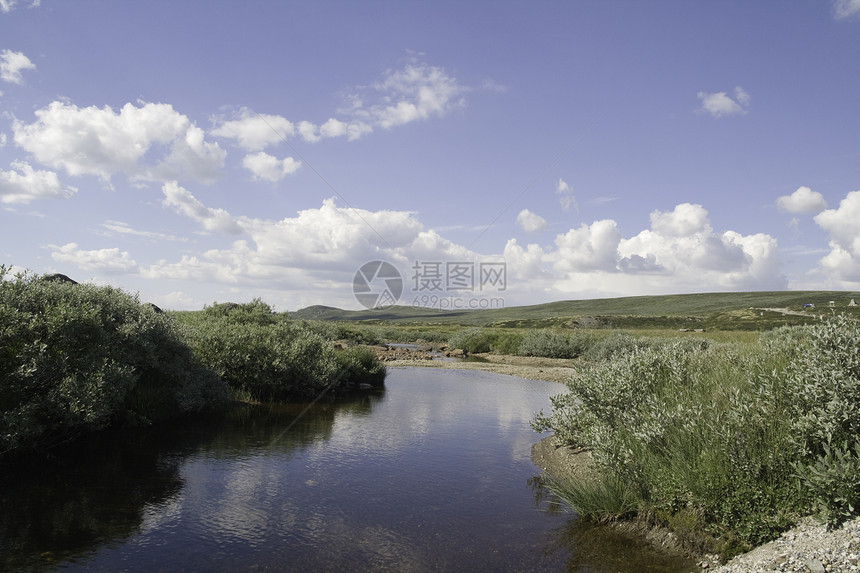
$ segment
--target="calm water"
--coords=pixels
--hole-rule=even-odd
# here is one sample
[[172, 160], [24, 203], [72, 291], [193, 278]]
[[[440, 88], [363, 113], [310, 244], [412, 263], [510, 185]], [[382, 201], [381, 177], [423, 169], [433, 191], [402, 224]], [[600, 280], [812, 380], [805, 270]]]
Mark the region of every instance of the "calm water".
[[0, 567], [10, 570], [119, 571], [649, 571], [689, 571], [689, 563], [668, 561], [638, 544], [580, 524], [572, 515], [555, 510], [533, 478], [540, 472], [530, 461], [531, 446], [541, 438], [527, 425], [535, 411], [549, 408], [549, 396], [563, 389], [559, 385], [471, 371], [411, 368], [391, 370], [384, 390], [343, 402], [237, 408], [227, 417], [186, 424], [169, 432], [148, 431], [91, 440], [27, 467], [0, 467]]

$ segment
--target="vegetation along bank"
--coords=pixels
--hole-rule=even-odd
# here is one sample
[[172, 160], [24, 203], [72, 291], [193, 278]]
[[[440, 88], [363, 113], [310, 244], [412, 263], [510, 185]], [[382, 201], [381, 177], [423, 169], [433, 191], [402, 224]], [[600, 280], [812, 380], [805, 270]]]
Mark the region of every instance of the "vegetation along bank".
[[548, 476], [549, 486], [583, 518], [603, 522], [633, 518], [671, 529], [686, 546], [699, 554], [715, 553], [726, 559], [771, 540], [810, 515], [835, 528], [859, 515], [860, 503], [860, 322], [842, 314], [811, 325], [779, 328], [765, 333], [754, 343], [669, 341], [635, 349], [583, 367], [567, 381], [568, 392], [552, 398], [552, 412], [535, 417], [535, 429], [554, 431], [558, 444], [588, 452], [588, 471]]
[[341, 332], [329, 326], [291, 320], [258, 300], [244, 304], [217, 304], [195, 313], [165, 313], [118, 289], [21, 274], [9, 277], [8, 269], [0, 264], [0, 458], [51, 447], [109, 427], [145, 425], [222, 407], [234, 400], [259, 401], [314, 397], [364, 385], [378, 386], [384, 383], [385, 367], [366, 347], [336, 349], [332, 341]]

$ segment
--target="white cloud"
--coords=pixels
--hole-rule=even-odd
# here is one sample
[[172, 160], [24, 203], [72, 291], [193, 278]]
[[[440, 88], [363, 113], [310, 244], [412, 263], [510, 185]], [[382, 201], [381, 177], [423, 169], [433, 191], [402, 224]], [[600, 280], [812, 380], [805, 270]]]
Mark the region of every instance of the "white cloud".
[[555, 192], [559, 195], [559, 200], [563, 210], [568, 212], [571, 207], [577, 209], [578, 207], [577, 202], [572, 190], [568, 183], [561, 178], [557, 181]]
[[121, 252], [118, 248], [109, 248], [94, 250], [80, 250], [77, 244], [72, 242], [62, 246], [50, 245], [55, 250], [51, 254], [52, 259], [59, 262], [70, 263], [83, 270], [91, 270], [112, 273], [128, 272], [136, 269], [137, 264], [126, 250]]
[[822, 193], [813, 191], [808, 187], [802, 186], [789, 195], [779, 197], [776, 202], [777, 207], [782, 211], [795, 214], [809, 214], [818, 213], [826, 209], [827, 205]]
[[830, 237], [829, 245], [831, 250], [826, 256], [819, 261], [820, 266], [829, 278], [839, 281], [853, 281], [856, 285], [860, 284], [860, 225], [856, 222], [860, 220], [860, 191], [849, 192], [837, 208], [823, 211], [814, 217], [814, 221], [822, 228], [828, 232]]
[[162, 190], [165, 197], [162, 202], [164, 206], [172, 208], [176, 212], [197, 221], [206, 231], [215, 231], [230, 234], [238, 234], [243, 232], [242, 226], [226, 210], [206, 207], [189, 192], [175, 181], [164, 183]]
[[23, 84], [23, 79], [22, 72], [26, 70], [36, 69], [36, 65], [31, 62], [27, 56], [20, 52], [14, 52], [8, 49], [4, 49], [0, 54], [0, 79], [10, 83]]
[[[0, 149], [1, 149], [6, 146], [7, 140], [7, 135], [4, 133], [0, 132]], [[0, 92], [0, 96], [2, 96], [2, 92]]]
[[833, 5], [834, 15], [836, 19], [845, 19], [860, 14], [860, 0], [834, 0]]
[[210, 132], [215, 136], [236, 139], [238, 145], [247, 151], [259, 151], [270, 145], [276, 144], [295, 135], [296, 131], [294, 124], [282, 116], [266, 114], [258, 114], [247, 108], [243, 108], [240, 112], [238, 119], [223, 122], [215, 129]]
[[[5, 13], [11, 12], [17, 4], [17, 0], [0, 0], [0, 12]], [[40, 6], [41, 0], [31, 0], [29, 8], [34, 8]]]
[[62, 185], [56, 173], [42, 170], [35, 170], [26, 162], [15, 161], [11, 163], [11, 170], [7, 171], [0, 169], [0, 203], [28, 203], [36, 199], [47, 198], [67, 199], [78, 193], [76, 188]]
[[714, 117], [719, 117], [727, 115], [740, 115], [748, 113], [745, 108], [749, 104], [750, 98], [749, 94], [741, 87], [737, 86], [735, 89], [735, 99], [733, 99], [724, 92], [709, 93], [701, 91], [697, 94], [702, 103], [699, 111], [708, 113]]
[[527, 232], [533, 232], [541, 230], [546, 227], [547, 222], [544, 218], [524, 208], [518, 215], [516, 221], [518, 226]]
[[262, 151], [257, 153], [246, 155], [243, 159], [242, 165], [252, 172], [255, 179], [264, 179], [272, 182], [276, 182], [288, 175], [296, 172], [302, 163], [291, 157], [287, 157], [281, 160]]
[[578, 229], [570, 229], [566, 234], [556, 236], [555, 242], [557, 249], [553, 254], [554, 268], [561, 272], [575, 272], [599, 270], [615, 270], [617, 263], [617, 250], [622, 237], [615, 221], [611, 220], [599, 220], [590, 225], [582, 224]]
[[658, 210], [653, 211], [650, 216], [652, 230], [660, 235], [670, 237], [683, 237], [702, 232], [711, 232], [706, 211], [701, 205], [694, 205], [687, 202], [676, 206], [673, 211], [665, 213]]
[[[262, 289], [308, 303], [355, 305], [351, 292], [352, 277], [359, 266], [371, 260], [389, 260], [401, 269], [407, 291], [414, 288], [411, 271], [416, 262], [505, 261], [509, 278], [505, 304], [510, 304], [584, 296], [604, 296], [728, 290], [777, 290], [786, 288], [786, 279], [781, 273], [776, 239], [764, 234], [742, 235], [733, 231], [715, 232], [703, 207], [684, 203], [667, 212], [653, 211], [651, 228], [625, 239], [614, 220], [599, 220], [559, 234], [551, 246], [521, 245], [511, 238], [501, 253], [479, 254], [442, 236], [434, 229], [425, 229], [413, 213], [398, 211], [370, 211], [339, 207], [329, 198], [319, 208], [300, 211], [296, 216], [276, 221], [233, 217], [223, 211], [223, 219], [241, 227], [248, 237], [225, 248], [183, 255], [178, 261], [160, 261], [140, 271], [142, 275], [152, 279], [205, 281], [240, 288]], [[178, 186], [171, 191], [174, 209], [207, 226], [215, 213]], [[400, 303], [409, 304], [408, 292]]]
[[418, 62], [413, 62], [406, 65], [403, 69], [387, 71], [382, 81], [374, 83], [369, 87], [359, 89], [361, 93], [370, 92], [377, 102], [366, 106], [363, 97], [358, 93], [351, 96], [352, 107], [350, 112], [364, 121], [385, 129], [436, 116], [442, 116], [453, 110], [465, 105], [464, 95], [467, 90], [443, 69]]
[[[15, 142], [42, 163], [57, 169], [63, 169], [72, 176], [96, 175], [108, 184], [112, 175], [122, 173], [134, 180], [164, 181], [183, 175], [202, 181], [211, 181], [223, 165], [226, 154], [217, 144], [205, 142], [203, 131], [192, 124], [190, 120], [167, 104], [142, 103], [139, 108], [130, 103], [125, 104], [118, 113], [108, 106], [80, 108], [72, 104], [56, 101], [35, 112], [37, 120], [29, 125], [17, 120], [13, 124]], [[170, 151], [158, 155], [162, 148]]]
[[[156, 232], [136, 230], [126, 223], [121, 221], [108, 220], [101, 226], [112, 233], [161, 240], [179, 241], [186, 242], [186, 238]], [[104, 233], [108, 235], [111, 233]]]

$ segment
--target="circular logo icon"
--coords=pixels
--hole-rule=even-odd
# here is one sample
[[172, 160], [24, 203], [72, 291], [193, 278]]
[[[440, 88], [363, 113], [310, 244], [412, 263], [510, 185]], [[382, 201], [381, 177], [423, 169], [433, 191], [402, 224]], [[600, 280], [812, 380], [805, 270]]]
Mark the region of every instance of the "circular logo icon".
[[353, 283], [353, 291], [356, 298], [364, 307], [369, 309], [384, 308], [395, 305], [403, 292], [403, 281], [398, 269], [386, 261], [372, 261], [364, 264], [356, 272]]

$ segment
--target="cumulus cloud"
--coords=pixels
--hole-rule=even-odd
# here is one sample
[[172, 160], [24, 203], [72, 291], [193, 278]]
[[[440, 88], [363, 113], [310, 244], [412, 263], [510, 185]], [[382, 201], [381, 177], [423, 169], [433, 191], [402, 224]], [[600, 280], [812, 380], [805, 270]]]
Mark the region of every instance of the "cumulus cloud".
[[37, 120], [29, 125], [17, 120], [12, 123], [15, 143], [32, 154], [38, 161], [55, 169], [63, 169], [72, 176], [96, 175], [108, 184], [112, 175], [122, 173], [134, 180], [164, 181], [183, 175], [202, 181], [211, 181], [223, 165], [226, 154], [217, 144], [205, 141], [203, 131], [168, 104], [143, 103], [138, 107], [130, 103], [125, 104], [117, 113], [110, 106], [79, 108], [72, 104], [56, 101], [35, 112]]
[[535, 232], [541, 230], [546, 227], [546, 220], [542, 217], [534, 213], [527, 209], [523, 209], [518, 215], [516, 221], [518, 226], [527, 232]]
[[282, 116], [266, 114], [259, 114], [247, 108], [242, 108], [236, 119], [222, 122], [210, 132], [215, 136], [235, 139], [238, 145], [247, 151], [259, 151], [270, 145], [279, 143], [284, 139], [294, 136], [296, 132], [294, 124]]
[[214, 120], [219, 124], [211, 133], [218, 137], [235, 139], [238, 145], [246, 151], [257, 151], [297, 136], [310, 143], [315, 143], [323, 139], [345, 137], [351, 141], [373, 131], [371, 126], [361, 121], [353, 122], [346, 122], [330, 117], [322, 126], [306, 120], [294, 123], [281, 116], [256, 113], [249, 109], [243, 108], [236, 119], [225, 121]]
[[556, 236], [555, 243], [557, 249], [552, 255], [555, 269], [561, 272], [578, 272], [600, 270], [615, 270], [617, 262], [617, 250], [622, 237], [615, 221], [611, 220], [599, 220], [590, 225], [582, 224], [578, 229], [570, 229], [566, 234]]
[[[788, 283], [780, 271], [777, 240], [766, 234], [742, 235], [733, 231], [715, 232], [703, 206], [684, 203], [667, 212], [653, 211], [650, 227], [627, 239], [614, 220], [608, 219], [578, 226], [556, 236], [554, 243], [546, 247], [509, 240], [501, 253], [479, 254], [440, 235], [435, 229], [425, 229], [413, 213], [398, 211], [370, 211], [340, 207], [330, 198], [320, 208], [303, 210], [293, 217], [276, 220], [251, 219], [222, 213], [224, 220], [240, 226], [247, 237], [225, 248], [187, 254], [175, 261], [162, 261], [141, 270], [141, 274], [152, 279], [193, 280], [280, 290], [307, 301], [350, 304], [352, 276], [363, 262], [388, 259], [400, 268], [407, 286], [416, 262], [505, 261], [508, 281], [505, 293], [507, 304], [581, 296], [603, 296], [727, 290], [780, 290]], [[217, 211], [207, 207], [176, 185], [164, 193], [171, 196], [173, 208], [212, 229]]]
[[109, 248], [94, 250], [81, 250], [75, 242], [60, 246], [50, 245], [54, 250], [50, 255], [55, 261], [72, 264], [81, 269], [111, 273], [129, 272], [137, 268], [137, 264], [126, 250], [121, 252], [118, 248]]
[[37, 69], [27, 56], [20, 52], [14, 52], [8, 49], [4, 49], [0, 54], [0, 79], [10, 83], [23, 84], [23, 79], [22, 72], [28, 70]]
[[650, 216], [652, 230], [660, 235], [668, 237], [683, 237], [702, 232], [711, 232], [706, 211], [701, 205], [695, 205], [688, 203], [678, 204], [671, 212], [664, 213], [658, 210], [653, 211]]
[[[412, 256], [439, 256], [440, 251], [461, 257], [465, 251], [431, 232], [424, 232], [421, 224], [412, 213], [397, 211], [372, 211], [338, 207], [332, 199], [326, 199], [319, 209], [302, 210], [295, 216], [276, 221], [242, 219], [242, 225], [252, 240], [235, 241], [228, 249], [214, 249], [198, 255], [186, 255], [176, 262], [161, 261], [142, 271], [148, 278], [186, 280], [205, 280], [231, 284], [246, 282], [299, 289], [316, 288], [321, 290], [343, 288], [363, 262], [384, 258], [407, 266]], [[200, 205], [194, 210], [189, 209], [188, 215], [198, 219], [206, 217], [205, 206]]]
[[36, 170], [26, 162], [20, 161], [12, 161], [10, 171], [0, 170], [0, 203], [28, 203], [34, 200], [44, 198], [67, 199], [78, 193], [76, 188], [62, 185], [56, 173], [43, 170]]
[[860, 191], [852, 191], [844, 198], [837, 209], [831, 209], [823, 211], [814, 217], [814, 221], [823, 229], [829, 233], [830, 252], [820, 260], [819, 264], [829, 278], [841, 281], [860, 281], [860, 227], [857, 223], [860, 218]]
[[192, 219], [202, 225], [205, 230], [231, 234], [238, 234], [243, 232], [242, 225], [225, 210], [207, 207], [193, 196], [189, 191], [182, 187], [175, 181], [164, 183], [162, 190], [165, 197], [162, 202], [164, 206], [172, 209], [176, 212]]
[[834, 0], [833, 5], [834, 17], [837, 19], [845, 19], [860, 14], [860, 0]]
[[561, 206], [564, 211], [568, 211], [572, 207], [576, 210], [578, 207], [577, 202], [571, 188], [568, 183], [561, 178], [557, 181], [555, 192], [559, 195], [559, 199]]
[[812, 191], [809, 187], [801, 186], [791, 194], [779, 197], [776, 202], [777, 207], [782, 211], [795, 214], [809, 214], [818, 213], [826, 209], [827, 205], [822, 193]]
[[242, 163], [244, 167], [251, 171], [255, 179], [261, 179], [276, 182], [297, 171], [302, 163], [291, 157], [287, 157], [281, 160], [262, 151], [254, 154], [250, 154], [245, 156]]
[[708, 113], [714, 117], [719, 117], [729, 115], [740, 115], [748, 113], [745, 107], [749, 106], [750, 96], [742, 87], [737, 86], [734, 91], [734, 99], [725, 92], [721, 92], [709, 93], [700, 91], [697, 95], [701, 102], [700, 112]]

